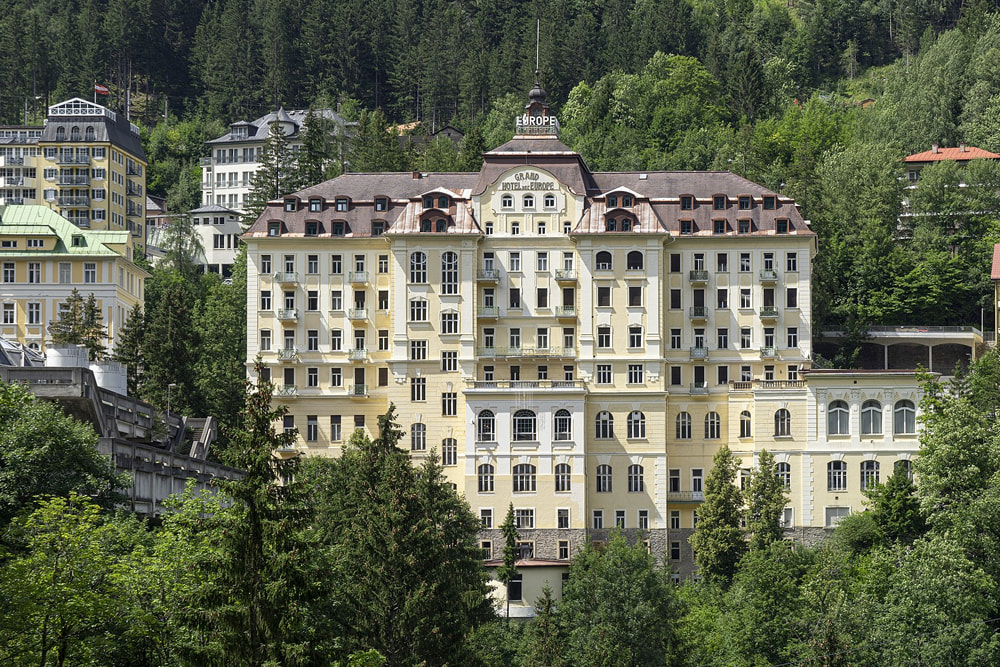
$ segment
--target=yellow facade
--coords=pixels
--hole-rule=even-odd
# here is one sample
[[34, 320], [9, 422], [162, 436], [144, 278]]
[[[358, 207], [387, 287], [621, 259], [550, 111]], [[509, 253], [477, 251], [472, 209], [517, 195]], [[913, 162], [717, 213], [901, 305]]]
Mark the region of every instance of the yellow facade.
[[60, 304], [64, 304], [75, 287], [85, 298], [93, 293], [101, 309], [108, 336], [107, 346], [112, 349], [117, 335], [135, 305], [143, 303], [146, 272], [130, 261], [130, 236], [128, 232], [94, 231], [80, 229], [45, 206], [5, 206], [0, 211], [0, 335], [42, 351], [48, 342], [47, 329], [50, 322], [58, 320]]
[[[499, 526], [513, 504], [526, 560], [565, 562], [588, 540], [602, 541], [617, 527], [642, 540], [680, 573], [694, 568], [687, 543], [714, 454], [727, 443], [750, 469], [764, 447], [790, 466], [790, 526], [803, 529], [794, 539], [812, 540], [826, 528], [826, 507], [862, 507], [857, 470], [864, 452], [843, 448], [850, 472], [847, 490], [827, 498], [817, 484], [835, 447], [815, 430], [837, 374], [811, 374], [811, 269], [816, 237], [791, 200], [732, 174], [719, 172], [594, 173], [552, 133], [526, 133], [487, 154], [479, 174], [348, 174], [272, 203], [244, 237], [248, 245], [248, 366], [260, 354], [299, 434], [298, 450], [307, 455], [337, 455], [356, 426], [375, 436], [376, 417], [393, 404], [415, 460], [437, 451], [447, 474], [483, 522], [483, 549], [499, 556]], [[911, 373], [861, 377], [868, 385], [916, 389]], [[885, 439], [885, 460], [916, 450], [915, 437]], [[534, 92], [527, 113], [548, 114], [543, 99]]]

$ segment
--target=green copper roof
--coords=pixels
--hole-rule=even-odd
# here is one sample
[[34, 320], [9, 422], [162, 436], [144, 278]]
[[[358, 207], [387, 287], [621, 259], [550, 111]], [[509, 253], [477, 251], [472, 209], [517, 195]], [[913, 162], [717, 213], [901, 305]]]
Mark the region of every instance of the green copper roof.
[[[127, 244], [129, 231], [93, 231], [79, 228], [53, 210], [41, 205], [10, 205], [0, 209], [0, 236], [8, 236], [55, 235], [59, 237], [54, 250], [25, 249], [13, 250], [0, 250], [0, 256], [15, 256], [40, 255], [123, 256], [111, 248], [108, 244]], [[85, 245], [75, 247], [72, 242], [73, 236], [83, 236]]]

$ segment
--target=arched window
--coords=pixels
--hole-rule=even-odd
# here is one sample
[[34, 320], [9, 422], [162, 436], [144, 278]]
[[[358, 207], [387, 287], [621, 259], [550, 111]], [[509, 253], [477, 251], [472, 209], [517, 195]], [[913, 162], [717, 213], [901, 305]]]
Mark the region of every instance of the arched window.
[[626, 266], [627, 270], [642, 270], [644, 267], [644, 260], [643, 253], [634, 249], [627, 254]]
[[80, 128], [77, 126], [72, 126], [70, 134], [70, 141], [80, 141], [81, 135]]
[[572, 417], [570, 412], [565, 409], [559, 409], [554, 416], [554, 439], [557, 441], [568, 441], [572, 440]]
[[458, 257], [457, 253], [449, 251], [442, 254], [442, 262], [441, 293], [449, 295], [458, 293], [459, 274]]
[[503, 195], [501, 198], [501, 208], [508, 209], [513, 208], [513, 197], [510, 195]]
[[752, 437], [752, 429], [751, 412], [743, 410], [740, 414], [740, 438], [748, 438]]
[[849, 411], [847, 403], [841, 400], [837, 400], [830, 403], [827, 416], [828, 426], [828, 435], [849, 435]]
[[418, 251], [411, 253], [410, 261], [410, 283], [427, 283], [427, 255], [423, 252]]
[[496, 425], [495, 416], [493, 412], [489, 410], [482, 410], [477, 417], [477, 441], [482, 442], [496, 442]]
[[536, 467], [531, 464], [519, 464], [514, 466], [513, 471], [513, 492], [532, 492], [536, 491]]
[[524, 209], [530, 209], [534, 208], [535, 203], [534, 202], [534, 196], [531, 194], [524, 194], [522, 201]]
[[711, 410], [705, 417], [705, 439], [719, 439], [721, 436], [721, 419], [718, 413]]
[[596, 426], [595, 437], [599, 439], [608, 439], [614, 437], [613, 429], [614, 421], [613, 415], [607, 411], [600, 411], [596, 417]]
[[912, 479], [912, 465], [910, 460], [903, 459], [895, 461], [894, 466], [894, 474], [902, 474], [907, 476], [908, 478]]
[[632, 230], [633, 224], [633, 220], [627, 217], [623, 217], [620, 221], [620, 231], [627, 232]]
[[847, 491], [847, 464], [843, 461], [832, 461], [828, 463], [828, 491]]
[[518, 410], [513, 417], [513, 441], [532, 441], [536, 440], [536, 414], [530, 410]]
[[416, 423], [411, 426], [411, 451], [426, 451], [426, 425], [421, 423]]
[[56, 141], [65, 141], [66, 135], [65, 128], [60, 126], [56, 130]]
[[596, 473], [596, 491], [600, 493], [610, 493], [612, 490], [612, 467], [609, 465], [603, 464], [597, 466]]
[[556, 205], [556, 199], [555, 195], [551, 194], [547, 194], [544, 196], [543, 203], [545, 208], [554, 208]]
[[608, 271], [612, 270], [612, 254], [607, 251], [599, 251], [596, 256], [596, 270], [603, 271]]
[[786, 409], [783, 408], [776, 411], [774, 417], [774, 436], [790, 436], [790, 425], [791, 421], [790, 416], [790, 412]]
[[632, 411], [628, 416], [627, 421], [628, 439], [642, 439], [646, 438], [646, 421], [644, 413], [640, 411]]
[[441, 458], [441, 462], [442, 466], [453, 466], [457, 465], [457, 440], [453, 438], [447, 438], [442, 441]]
[[492, 493], [494, 490], [494, 476], [495, 470], [493, 465], [489, 464], [480, 464], [477, 469], [478, 479], [478, 493]]
[[894, 412], [894, 433], [900, 435], [910, 435], [915, 434], [915, 410], [914, 403], [909, 400], [901, 400], [895, 403]]
[[779, 462], [776, 467], [776, 475], [786, 490], [790, 489], [791, 473], [791, 467], [789, 463], [785, 462]]
[[566, 492], [571, 491], [571, 465], [564, 463], [560, 463], [555, 466], [555, 491], [560, 492]]
[[863, 435], [877, 435], [882, 433], [882, 406], [877, 400], [867, 400], [862, 404], [861, 417], [861, 431]]
[[686, 412], [680, 412], [676, 418], [676, 439], [691, 439], [692, 435], [692, 420], [690, 414]]
[[95, 131], [93, 126], [87, 126], [85, 130], [85, 137], [87, 141], [95, 141]]
[[628, 491], [637, 493], [644, 492], [644, 469], [642, 465], [634, 464], [629, 466], [628, 471]]
[[872, 489], [880, 482], [880, 465], [878, 461], [869, 460], [861, 462], [861, 491]]

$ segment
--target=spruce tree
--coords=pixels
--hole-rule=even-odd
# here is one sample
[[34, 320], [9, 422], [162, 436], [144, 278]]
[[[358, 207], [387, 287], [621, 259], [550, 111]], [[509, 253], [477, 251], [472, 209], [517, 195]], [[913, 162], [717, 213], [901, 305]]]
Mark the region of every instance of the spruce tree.
[[740, 525], [742, 514], [742, 493], [735, 483], [738, 470], [739, 460], [735, 458], [726, 444], [713, 457], [713, 466], [705, 481], [705, 498], [698, 510], [698, 525], [689, 540], [702, 576], [710, 582], [728, 584], [736, 570], [737, 565], [747, 547]]
[[64, 303], [66, 307], [59, 310], [59, 315], [57, 320], [49, 323], [48, 333], [55, 345], [78, 345], [84, 343], [84, 299], [75, 286]]
[[[147, 313], [146, 333], [143, 339], [144, 369], [141, 397], [156, 405], [166, 406], [169, 385], [174, 384], [174, 388], [169, 388], [169, 395], [172, 409], [177, 412], [192, 411], [201, 412], [201, 406], [195, 382], [194, 364], [199, 346], [198, 334], [193, 322], [193, 315], [197, 299], [195, 289], [176, 272], [165, 272], [156, 276], [156, 297]], [[148, 295], [155, 290], [147, 290]]]
[[245, 225], [253, 224], [266, 207], [267, 202], [295, 190], [293, 157], [286, 138], [277, 120], [270, 124], [268, 137], [263, 144], [257, 170], [251, 178], [251, 190], [246, 199], [245, 210], [242, 220]]
[[103, 341], [107, 338], [107, 332], [103, 322], [103, 314], [94, 294], [90, 293], [84, 305], [83, 314], [82, 344], [87, 347], [91, 361], [102, 359], [107, 351]]
[[499, 581], [504, 584], [506, 593], [506, 615], [509, 621], [510, 613], [510, 582], [519, 574], [516, 568], [517, 552], [517, 542], [520, 537], [517, 530], [513, 505], [510, 502], [507, 514], [501, 528], [501, 533], [504, 539], [504, 544], [502, 552], [502, 558], [503, 564], [497, 568], [496, 576]]
[[128, 394], [135, 396], [139, 394], [144, 374], [144, 355], [143, 350], [145, 331], [145, 317], [141, 304], [136, 304], [131, 310], [127, 321], [116, 338], [113, 359], [126, 366]]
[[787, 501], [784, 483], [777, 474], [777, 466], [773, 455], [764, 449], [760, 455], [757, 469], [751, 475], [748, 493], [747, 529], [750, 535], [749, 546], [750, 551], [765, 549], [772, 543], [781, 540], [783, 534], [781, 522], [785, 505]]
[[348, 156], [348, 171], [357, 173], [364, 172], [399, 171], [404, 170], [407, 165], [406, 155], [400, 146], [397, 135], [389, 131], [387, 120], [381, 110], [362, 111], [358, 121], [357, 132], [352, 139]]
[[298, 190], [318, 184], [332, 177], [331, 172], [339, 171], [340, 163], [336, 150], [335, 140], [331, 136], [334, 129], [331, 121], [310, 107], [304, 121], [305, 127], [302, 134], [302, 145], [298, 154], [294, 172], [292, 190]]

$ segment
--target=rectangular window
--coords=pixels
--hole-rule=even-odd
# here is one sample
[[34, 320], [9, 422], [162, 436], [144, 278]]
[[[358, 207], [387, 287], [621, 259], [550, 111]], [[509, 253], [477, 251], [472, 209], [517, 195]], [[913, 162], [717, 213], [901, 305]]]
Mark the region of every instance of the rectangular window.
[[[679, 530], [681, 527], [680, 515], [680, 511], [676, 510], [671, 510], [669, 517], [669, 526], [671, 530]], [[679, 476], [680, 470], [670, 472], [677, 472], [678, 476], [678, 485], [679, 483]]]
[[28, 271], [27, 278], [29, 284], [41, 284], [41, 263], [30, 262], [28, 265]]
[[92, 284], [97, 282], [97, 274], [96, 263], [84, 263], [84, 283]]
[[787, 348], [794, 348], [798, 347], [798, 336], [797, 327], [789, 327], [787, 330]]
[[670, 469], [668, 476], [668, 491], [672, 493], [676, 493], [680, 492], [680, 483], [681, 469]]
[[493, 529], [493, 512], [492, 508], [480, 508], [480, 523], [482, 529]]
[[624, 530], [626, 526], [626, 510], [615, 510], [615, 526], [616, 528]]
[[549, 307], [548, 302], [548, 288], [537, 288], [536, 295], [536, 307], [542, 309]]
[[442, 416], [457, 416], [457, 392], [447, 392], [442, 395]]
[[644, 384], [644, 364], [628, 364], [628, 378], [627, 380], [629, 384]]
[[743, 327], [740, 331], [740, 349], [749, 349], [752, 347], [752, 343], [751, 328], [747, 327]]
[[457, 351], [445, 351], [441, 353], [442, 363], [442, 372], [454, 372], [458, 370], [457, 357]]
[[318, 302], [318, 290], [307, 290], [307, 305], [306, 309], [309, 311], [317, 311], [319, 307]]
[[798, 365], [789, 365], [787, 371], [788, 376], [788, 380], [792, 381], [796, 381], [799, 379], [798, 370]]
[[682, 383], [682, 367], [678, 366], [670, 366], [670, 386], [680, 386]]
[[542, 350], [548, 349], [549, 345], [549, 335], [548, 328], [539, 327], [536, 332], [536, 348]]
[[520, 252], [513, 252], [513, 251], [509, 253], [509, 272], [521, 272], [521, 256]]
[[331, 370], [331, 382], [330, 380], [331, 387], [338, 388], [343, 386], [343, 372], [342, 368], [338, 367], [332, 367]]
[[681, 273], [681, 254], [677, 253], [671, 253], [669, 260], [669, 269], [671, 273]]
[[728, 370], [729, 372], [729, 367], [725, 365], [721, 365], [717, 367], [717, 384], [721, 385], [728, 384], [729, 380]]
[[331, 256], [331, 265], [330, 273], [337, 275], [343, 273], [343, 258], [341, 254], [335, 254]]
[[416, 402], [422, 402], [426, 401], [426, 378], [411, 378], [411, 401]]
[[717, 331], [717, 349], [728, 349], [728, 328], [718, 328]]
[[260, 329], [260, 347], [261, 351], [269, 351], [271, 348], [272, 335], [270, 329]]
[[680, 560], [681, 549], [679, 541], [671, 541], [670, 544], [670, 559], [675, 561]]
[[426, 300], [417, 299], [410, 301], [410, 322], [426, 322], [428, 315], [428, 303]]
[[41, 322], [41, 304], [36, 302], [27, 303], [27, 325], [39, 325]]
[[568, 529], [570, 526], [570, 513], [569, 509], [564, 509], [560, 508], [562, 509], [557, 509], [557, 529]]
[[15, 283], [15, 262], [4, 262], [2, 269], [2, 281], [5, 283]]
[[548, 252], [538, 252], [536, 258], [536, 271], [548, 271]]
[[15, 303], [4, 303], [2, 307], [2, 324], [7, 325], [11, 325], [16, 324], [16, 318]]
[[343, 331], [339, 329], [332, 329], [331, 332], [331, 351], [341, 351], [343, 344]]
[[791, 287], [786, 288], [786, 307], [791, 308], [798, 308], [797, 297], [797, 288]]
[[786, 271], [791, 272], [798, 272], [797, 252], [790, 252], [786, 254]]
[[612, 366], [609, 364], [596, 364], [596, 384], [612, 384]]
[[752, 269], [751, 254], [747, 252], [742, 252], [744, 253], [740, 253], [740, 261], [739, 272], [750, 272]]
[[515, 527], [518, 529], [532, 529], [535, 527], [534, 516], [534, 509], [527, 509], [515, 508]]
[[307, 351], [319, 351], [319, 339], [318, 330], [307, 330]]
[[670, 309], [676, 310], [681, 309], [681, 289], [670, 289]]
[[670, 349], [681, 349], [681, 345], [682, 341], [681, 336], [681, 329], [677, 328], [672, 328], [670, 331]]
[[631, 307], [641, 307], [643, 304], [642, 295], [643, 297], [643, 291], [641, 286], [630, 286], [628, 288], [628, 305]]
[[521, 309], [520, 292], [520, 288], [509, 288], [509, 308], [514, 309]]
[[410, 340], [410, 360], [426, 360], [427, 358], [428, 342], [425, 340]]
[[692, 469], [692, 485], [691, 490], [694, 492], [703, 492], [703, 469], [699, 468], [694, 468], [696, 469]]
[[728, 288], [717, 288], [717, 309], [724, 309], [728, 308]]
[[318, 368], [312, 367], [307, 368], [307, 387], [314, 388], [319, 386], [318, 373]]
[[739, 309], [752, 309], [751, 288], [740, 288], [740, 296]]
[[595, 509], [592, 513], [592, 528], [595, 530], [603, 530], [603, 510]]
[[649, 530], [649, 509], [638, 509], [637, 523], [637, 527], [641, 530]]
[[318, 440], [318, 417], [315, 415], [308, 415], [307, 419], [306, 440], [312, 442]]
[[611, 286], [597, 286], [597, 307], [610, 307], [611, 303]]

